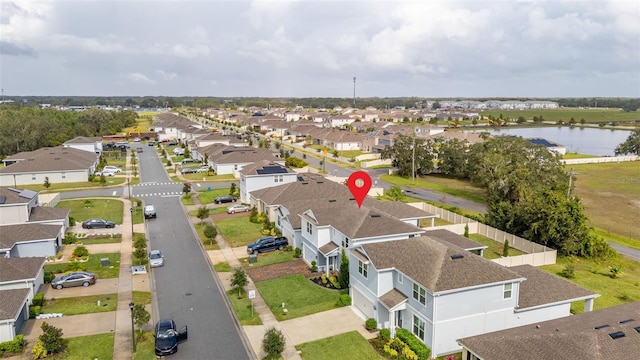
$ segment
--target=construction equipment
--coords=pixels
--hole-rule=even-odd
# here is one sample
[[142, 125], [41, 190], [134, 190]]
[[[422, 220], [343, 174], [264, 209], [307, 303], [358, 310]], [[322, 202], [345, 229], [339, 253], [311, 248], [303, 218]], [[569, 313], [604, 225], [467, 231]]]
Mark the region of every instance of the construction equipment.
[[446, 123], [448, 123], [448, 127], [451, 128], [460, 128], [460, 126], [459, 121], [452, 121], [450, 120]]
[[127, 136], [125, 137], [129, 138], [130, 137], [132, 133], [137, 133], [139, 138], [141, 135], [141, 127], [139, 126], [135, 126], [137, 127], [133, 127], [127, 132]]

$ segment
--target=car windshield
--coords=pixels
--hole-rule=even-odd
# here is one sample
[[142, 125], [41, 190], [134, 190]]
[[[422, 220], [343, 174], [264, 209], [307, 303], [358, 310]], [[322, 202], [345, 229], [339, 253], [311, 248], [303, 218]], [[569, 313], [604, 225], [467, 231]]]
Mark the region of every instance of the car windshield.
[[176, 334], [175, 330], [171, 329], [163, 329], [165, 330], [160, 330], [156, 335], [157, 338], [166, 339], [171, 338], [176, 336]]
[[159, 253], [151, 253], [150, 256], [151, 259], [157, 259], [161, 258], [161, 254]]

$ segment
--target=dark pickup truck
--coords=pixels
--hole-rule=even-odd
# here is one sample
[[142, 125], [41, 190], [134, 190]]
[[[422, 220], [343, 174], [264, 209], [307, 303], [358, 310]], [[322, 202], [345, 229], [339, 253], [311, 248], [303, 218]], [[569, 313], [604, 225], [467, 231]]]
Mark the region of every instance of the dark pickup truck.
[[256, 254], [270, 251], [278, 249], [279, 250], [283, 250], [288, 244], [288, 239], [285, 237], [279, 237], [267, 236], [259, 239], [255, 242], [247, 245], [247, 252], [250, 254]]

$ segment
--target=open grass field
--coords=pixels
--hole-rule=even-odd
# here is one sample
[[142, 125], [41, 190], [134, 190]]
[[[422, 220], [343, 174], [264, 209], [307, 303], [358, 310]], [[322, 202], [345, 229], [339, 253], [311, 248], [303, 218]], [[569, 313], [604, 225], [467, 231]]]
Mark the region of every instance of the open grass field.
[[235, 312], [239, 320], [241, 325], [262, 325], [262, 322], [255, 309], [252, 313], [251, 303], [245, 291], [240, 289], [241, 298], [238, 297], [239, 293], [238, 289], [231, 289], [226, 292], [227, 296], [228, 297]]
[[[330, 290], [317, 285], [304, 277], [303, 275], [297, 274], [260, 282], [255, 285], [277, 319], [279, 321], [300, 317], [336, 308], [341, 291]], [[288, 312], [285, 316], [280, 304], [284, 303]]]
[[640, 247], [640, 226], [638, 221], [640, 217], [640, 162], [622, 162], [620, 163], [605, 163], [578, 165], [567, 165], [567, 171], [573, 170], [576, 180], [574, 193], [580, 197], [590, 219], [590, 225], [603, 230], [600, 234], [605, 235], [609, 233], [619, 235], [636, 240]]
[[630, 112], [624, 112], [617, 109], [606, 109], [608, 108], [591, 109], [561, 108], [561, 109], [522, 110], [524, 111], [514, 110], [508, 111], [496, 110], [484, 111], [480, 114], [486, 118], [490, 115], [497, 117], [501, 114], [506, 118], [515, 120], [522, 116], [527, 120], [533, 120], [533, 116], [542, 116], [545, 121], [556, 121], [560, 120], [567, 122], [573, 117], [580, 124], [580, 119], [584, 118], [587, 123], [632, 120], [640, 119], [640, 111]]
[[566, 154], [562, 156], [562, 159], [573, 159], [592, 158], [597, 157], [599, 156], [585, 154], [573, 153], [567, 152]]
[[70, 217], [72, 217], [78, 222], [93, 218], [100, 218], [114, 222], [117, 224], [122, 224], [123, 218], [123, 210], [124, 206], [122, 201], [110, 199], [104, 199], [71, 200], [61, 200], [55, 207], [70, 209]]
[[220, 234], [222, 235], [230, 247], [234, 247], [245, 246], [250, 243], [255, 241], [262, 236], [259, 230], [262, 228], [262, 224], [256, 224], [249, 221], [249, 215], [219, 220], [215, 222]]
[[474, 185], [467, 181], [447, 177], [438, 175], [432, 175], [420, 177], [416, 179], [415, 184], [411, 178], [406, 178], [395, 175], [382, 175], [381, 179], [385, 181], [396, 185], [430, 189], [443, 194], [443, 196], [450, 195], [459, 197], [482, 204], [486, 203], [485, 198], [485, 192], [483, 188]]
[[[301, 352], [300, 356], [305, 360], [347, 360], [356, 359], [369, 360], [386, 359], [377, 353], [370, 343], [356, 331], [350, 332], [311, 342], [297, 345], [296, 349]], [[326, 350], [331, 348], [331, 352]]]
[[114, 333], [106, 333], [104, 334], [100, 334], [78, 337], [68, 338], [68, 346], [63, 359], [72, 360], [101, 359], [112, 359], [113, 357]]
[[[113, 293], [111, 294], [106, 294], [65, 298], [57, 298], [47, 299], [41, 311], [43, 313], [61, 313], [66, 316], [93, 313], [115, 311], [117, 307], [118, 293]], [[99, 300], [101, 302], [100, 306], [96, 305]]]
[[[487, 259], [496, 259], [501, 257], [503, 253], [503, 246], [502, 244], [484, 236], [479, 234], [469, 234], [469, 238], [488, 247], [484, 249], [483, 253], [483, 257]], [[519, 250], [509, 247], [509, 256], [516, 256], [526, 254]]]

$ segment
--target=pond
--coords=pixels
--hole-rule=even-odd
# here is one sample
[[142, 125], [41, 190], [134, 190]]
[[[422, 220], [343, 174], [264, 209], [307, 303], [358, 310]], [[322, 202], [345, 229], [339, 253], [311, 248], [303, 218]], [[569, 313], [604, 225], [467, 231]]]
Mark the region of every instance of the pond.
[[616, 130], [596, 128], [570, 127], [542, 127], [540, 128], [518, 128], [490, 130], [490, 133], [495, 136], [504, 135], [512, 135], [521, 136], [525, 138], [542, 138], [565, 146], [568, 153], [571, 152], [601, 156], [615, 156], [614, 151], [616, 147], [627, 139], [631, 132], [627, 130]]

